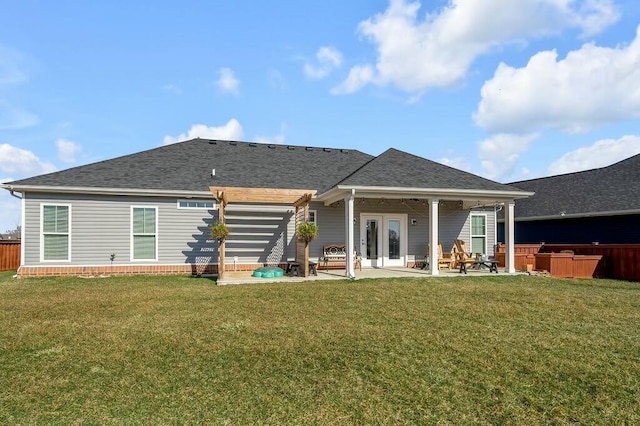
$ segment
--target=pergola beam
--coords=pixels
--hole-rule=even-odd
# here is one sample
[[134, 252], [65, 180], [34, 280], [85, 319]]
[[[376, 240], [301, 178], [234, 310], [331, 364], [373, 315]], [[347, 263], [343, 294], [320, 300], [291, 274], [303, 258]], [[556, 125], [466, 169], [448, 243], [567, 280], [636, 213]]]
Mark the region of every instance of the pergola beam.
[[303, 196], [309, 196], [308, 201], [316, 194], [315, 190], [290, 189], [268, 188], [229, 187], [215, 187], [211, 186], [210, 190], [216, 199], [220, 200], [220, 193], [224, 196], [227, 203], [231, 202], [246, 203], [292, 204], [297, 203]]

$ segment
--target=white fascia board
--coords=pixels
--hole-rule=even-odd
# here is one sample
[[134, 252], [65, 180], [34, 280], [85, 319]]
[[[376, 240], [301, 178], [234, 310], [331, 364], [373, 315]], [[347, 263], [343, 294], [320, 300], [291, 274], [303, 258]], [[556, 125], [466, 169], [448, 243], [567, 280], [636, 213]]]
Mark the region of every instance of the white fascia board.
[[[515, 222], [541, 221], [546, 220], [560, 220], [564, 219], [596, 217], [617, 216], [625, 215], [640, 214], [640, 210], [625, 210], [623, 211], [614, 211], [598, 212], [578, 213], [568, 214], [560, 215], [562, 214], [539, 216], [524, 217], [518, 218], [514, 218]], [[500, 218], [496, 221], [503, 224], [504, 218]]]
[[11, 183], [0, 184], [1, 187], [10, 191], [23, 193], [28, 192], [53, 193], [83, 194], [100, 195], [118, 195], [141, 196], [170, 197], [197, 197], [212, 198], [211, 191], [188, 191], [172, 190], [150, 189], [122, 188], [108, 188], [86, 187], [52, 186], [11, 185]]
[[326, 192], [317, 196], [318, 201], [324, 201], [325, 205], [331, 204], [343, 198], [352, 191], [355, 191], [357, 197], [379, 197], [383, 196], [386, 198], [437, 198], [441, 200], [465, 200], [493, 202], [500, 202], [531, 197], [535, 192], [515, 191], [502, 191], [463, 189], [422, 188], [388, 187], [352, 186], [339, 185]]

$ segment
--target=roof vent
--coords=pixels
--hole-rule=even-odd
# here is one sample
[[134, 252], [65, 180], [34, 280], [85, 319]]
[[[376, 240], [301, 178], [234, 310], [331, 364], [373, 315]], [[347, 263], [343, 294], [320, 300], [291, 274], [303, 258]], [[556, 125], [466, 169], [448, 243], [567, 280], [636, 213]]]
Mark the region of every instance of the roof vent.
[[212, 145], [216, 145], [217, 143], [218, 142], [214, 140], [212, 141], [207, 142]]
[[293, 146], [287, 146], [287, 149], [289, 150], [293, 150], [296, 148]]
[[211, 171], [211, 176], [214, 177], [215, 177], [216, 171], [214, 167]]
[[273, 149], [275, 149], [275, 145], [268, 145], [268, 148]]
[[231, 141], [228, 143], [232, 146], [236, 146], [237, 144], [237, 142], [235, 141]]
[[313, 147], [305, 147], [305, 150], [309, 151], [313, 151]]
[[331, 152], [331, 149], [329, 148], [323, 148], [323, 151], [327, 152]]
[[250, 143], [249, 146], [252, 147], [257, 147], [257, 144], [255, 143]]

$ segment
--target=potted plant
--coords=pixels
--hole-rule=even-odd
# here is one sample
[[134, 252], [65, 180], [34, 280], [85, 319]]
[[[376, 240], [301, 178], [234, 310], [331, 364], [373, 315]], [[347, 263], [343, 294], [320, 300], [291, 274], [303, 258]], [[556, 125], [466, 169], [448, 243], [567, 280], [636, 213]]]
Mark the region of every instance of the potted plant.
[[298, 239], [307, 243], [314, 239], [318, 236], [318, 228], [316, 224], [311, 222], [303, 222], [298, 225], [296, 232]]
[[220, 242], [224, 241], [228, 236], [230, 233], [229, 229], [224, 223], [220, 222], [216, 222], [216, 223], [212, 225], [210, 230], [210, 234], [212, 238], [217, 240]]

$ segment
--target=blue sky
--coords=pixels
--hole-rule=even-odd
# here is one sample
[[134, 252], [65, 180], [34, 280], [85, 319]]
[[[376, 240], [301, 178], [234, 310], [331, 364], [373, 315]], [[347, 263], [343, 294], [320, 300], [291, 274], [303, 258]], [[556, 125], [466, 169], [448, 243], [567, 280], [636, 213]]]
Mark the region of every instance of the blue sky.
[[[451, 0], [447, 1], [369, 0], [252, 1], [234, 0], [166, 2], [0, 0], [0, 183], [141, 151], [195, 136], [300, 145], [353, 148], [375, 155], [393, 147], [505, 183], [607, 165], [640, 152], [640, 11], [635, 0]], [[0, 191], [0, 232], [20, 224], [20, 201]]]

